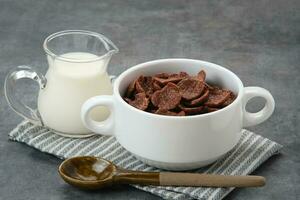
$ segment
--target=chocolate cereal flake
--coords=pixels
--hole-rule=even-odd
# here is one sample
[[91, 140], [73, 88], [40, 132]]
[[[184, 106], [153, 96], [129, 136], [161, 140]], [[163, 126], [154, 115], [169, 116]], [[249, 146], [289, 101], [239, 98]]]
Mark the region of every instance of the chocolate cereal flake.
[[181, 98], [181, 96], [179, 92], [179, 88], [174, 84], [173, 83], [169, 83], [162, 89], [157, 91], [153, 94], [151, 98], [151, 103], [152, 101], [153, 105], [161, 109], [168, 110], [175, 108], [180, 102]]
[[200, 97], [190, 101], [186, 101], [185, 104], [188, 106], [195, 106], [201, 104], [207, 100], [209, 96], [209, 89], [205, 89], [205, 90], [201, 96]]
[[204, 89], [205, 85], [200, 81], [196, 79], [192, 78], [187, 78], [185, 79], [184, 79], [178, 83], [178, 88], [179, 86], [180, 93], [182, 97], [183, 98], [187, 100], [191, 100], [196, 98], [200, 96]]
[[208, 113], [218, 111], [216, 110], [220, 110], [218, 108], [214, 108], [205, 106], [205, 109]]
[[148, 76], [141, 76], [137, 79], [136, 84], [136, 89], [138, 93], [145, 92], [145, 93], [147, 96], [151, 96], [153, 93], [153, 81], [152, 77]]
[[212, 91], [211, 89], [210, 94], [207, 101], [203, 104], [206, 106], [211, 107], [218, 107], [222, 105], [230, 96], [230, 92], [227, 90], [223, 90], [216, 87]]
[[133, 100], [126, 98], [125, 97], [125, 101], [126, 101], [131, 105], [136, 108], [142, 110], [146, 110], [148, 106], [149, 102], [149, 98], [147, 98], [145, 93], [143, 92], [141, 93], [139, 93], [135, 95], [135, 99]]
[[167, 110], [162, 109], [158, 109], [155, 113], [156, 114], [164, 115], [175, 116], [185, 116], [185, 112], [183, 111], [178, 112], [178, 113]]
[[203, 70], [201, 70], [197, 75], [197, 79], [203, 82], [205, 81], [206, 75], [205, 71]]
[[135, 80], [131, 82], [128, 87], [126, 91], [125, 95], [127, 98], [131, 98], [135, 90], [135, 86], [136, 80]]
[[205, 113], [204, 112], [205, 108], [204, 106], [192, 107], [186, 107], [182, 105], [179, 105], [179, 108], [183, 111], [188, 115], [192, 115]]

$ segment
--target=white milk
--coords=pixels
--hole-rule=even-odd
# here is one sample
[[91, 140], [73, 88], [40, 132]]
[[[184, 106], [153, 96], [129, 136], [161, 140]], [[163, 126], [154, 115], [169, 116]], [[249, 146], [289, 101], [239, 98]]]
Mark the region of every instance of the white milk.
[[[97, 58], [97, 56], [93, 54], [80, 52], [73, 52], [71, 53], [63, 54], [62, 57], [69, 58], [70, 62], [58, 59], [53, 59], [48, 56], [49, 68], [46, 74], [47, 81], [46, 88], [40, 91], [38, 101], [38, 109], [45, 125], [52, 128], [57, 131], [68, 133], [89, 133], [90, 131], [83, 126], [80, 117], [80, 112], [82, 104], [89, 98], [97, 95], [112, 94], [112, 86], [108, 75], [106, 71], [106, 66], [109, 60], [105, 59], [89, 62], [74, 62], [74, 60], [82, 61]], [[109, 111], [105, 108], [97, 108], [91, 112], [92, 118], [98, 121], [101, 121], [108, 117]]]

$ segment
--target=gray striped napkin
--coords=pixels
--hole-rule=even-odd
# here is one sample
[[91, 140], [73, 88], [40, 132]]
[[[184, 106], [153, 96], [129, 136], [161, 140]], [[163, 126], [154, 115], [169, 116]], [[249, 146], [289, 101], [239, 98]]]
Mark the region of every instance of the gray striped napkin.
[[[88, 138], [80, 139], [68, 138], [60, 136], [43, 127], [36, 126], [27, 121], [23, 121], [13, 130], [9, 134], [10, 139], [16, 141], [25, 143], [43, 152], [52, 154], [62, 159], [75, 156], [84, 155], [91, 155], [105, 158], [126, 169], [148, 171], [159, 171], [159, 169], [144, 164], [127, 151], [118, 143], [114, 137], [108, 136], [93, 136]], [[212, 165], [198, 170], [194, 170], [195, 173], [208, 173], [230, 175], [246, 175], [254, 171], [257, 167], [274, 154], [278, 153], [282, 146], [270, 140], [249, 131], [243, 130], [242, 136], [236, 147], [229, 152], [221, 159], [216, 162]], [[134, 187], [154, 194], [160, 196], [165, 199], [210, 199], [214, 200], [223, 198], [235, 188], [183, 187], [167, 187], [141, 186], [133, 185]]]

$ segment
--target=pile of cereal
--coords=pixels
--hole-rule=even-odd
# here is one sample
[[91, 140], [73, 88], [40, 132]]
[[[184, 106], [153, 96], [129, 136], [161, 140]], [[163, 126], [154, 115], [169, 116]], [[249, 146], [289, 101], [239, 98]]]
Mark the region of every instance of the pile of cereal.
[[216, 111], [225, 107], [232, 103], [237, 96], [232, 91], [211, 85], [205, 82], [206, 74], [204, 70], [202, 70], [195, 76], [191, 76], [185, 72], [175, 73], [176, 74], [161, 73], [151, 76], [141, 76], [132, 82], [130, 83], [124, 96], [125, 101], [132, 106], [138, 109], [152, 113], [163, 115], [177, 116], [196, 115]]

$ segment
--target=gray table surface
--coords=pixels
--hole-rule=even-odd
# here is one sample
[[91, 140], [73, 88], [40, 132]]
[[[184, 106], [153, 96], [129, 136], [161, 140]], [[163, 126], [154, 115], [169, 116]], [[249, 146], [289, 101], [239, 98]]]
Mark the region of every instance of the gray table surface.
[[[160, 1], [156, 0], [148, 1], [133, 0], [129, 1], [114, 1], [28, 0], [21, 1], [15, 0], [8, 1], [0, 0], [0, 85], [3, 86], [5, 74], [14, 66], [28, 64], [36, 66], [40, 72], [46, 73], [47, 65], [42, 46], [43, 39], [51, 33], [66, 29], [85, 29], [100, 32], [112, 39], [120, 49], [120, 53], [112, 58], [109, 68], [109, 72], [117, 75], [129, 67], [142, 62], [159, 58], [180, 57], [207, 60], [224, 66], [235, 72], [248, 87], [254, 85], [266, 87], [274, 96], [277, 105], [273, 115], [267, 122], [249, 129], [284, 145], [284, 149], [281, 154], [273, 157], [256, 170], [255, 174], [267, 177], [267, 186], [256, 189], [236, 189], [226, 199], [300, 199], [300, 165], [299, 118], [300, 56], [300, 1], [296, 0], [282, 1], [278, 0], [250, 1], [227, 0], [223, 1], [182, 1], [178, 0]], [[57, 168], [60, 160], [50, 155], [47, 155], [25, 145], [9, 141], [7, 134], [22, 120], [7, 105], [1, 87], [0, 92], [0, 199], [93, 199], [159, 199], [159, 197], [125, 186], [94, 192], [80, 191], [65, 184], [58, 175]], [[36, 88], [28, 82], [21, 84], [20, 97], [30, 104], [35, 104]], [[253, 110], [262, 105], [263, 101], [259, 99], [252, 102], [248, 109]]]

